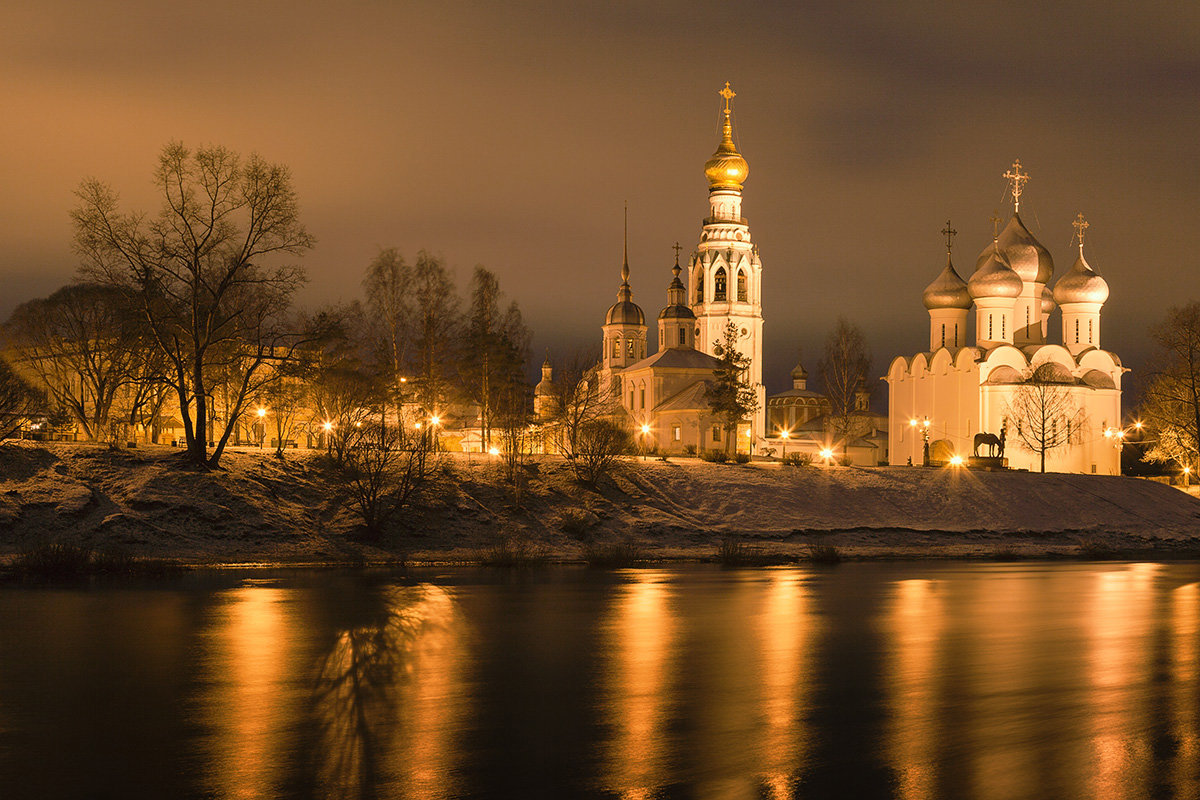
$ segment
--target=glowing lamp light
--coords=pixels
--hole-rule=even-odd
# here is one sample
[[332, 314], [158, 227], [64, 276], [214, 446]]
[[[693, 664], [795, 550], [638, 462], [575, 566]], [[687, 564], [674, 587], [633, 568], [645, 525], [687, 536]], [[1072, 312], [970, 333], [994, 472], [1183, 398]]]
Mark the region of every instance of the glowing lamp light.
[[949, 463], [953, 466], [958, 467], [963, 465], [963, 458], [959, 455], [955, 455], [950, 458]]
[[489, 455], [494, 456], [499, 455], [499, 449], [496, 447], [491, 447], [488, 451]]
[[1140, 431], [1143, 427], [1143, 422], [1139, 420], [1134, 422], [1134, 427]]
[[420, 430], [423, 424], [419, 421], [414, 424], [414, 428]]
[[1185, 475], [1189, 475], [1191, 471], [1191, 468], [1187, 466], [1186, 465], [1183, 469], [1183, 474]]
[[819, 451], [820, 457], [827, 460], [833, 456], [833, 452], [830, 448], [825, 448]]
[[931, 426], [931, 422], [930, 420], [926, 418], [923, 422], [923, 426], [927, 428]]
[[909, 423], [911, 427], [915, 427], [918, 423], [918, 421], [914, 418], [910, 418]]
[[782, 439], [786, 440], [790, 437], [790, 432], [787, 430], [782, 430], [779, 435]]
[[650, 426], [647, 424], [643, 424], [641, 427], [641, 434], [645, 435], [650, 433]]
[[400, 383], [405, 383], [407, 382], [407, 378], [405, 377], [401, 377], [400, 379]]
[[264, 417], [267, 412], [265, 408], [257, 408], [257, 415], [260, 419]]
[[440, 424], [440, 417], [436, 415], [431, 417], [430, 421], [432, 425], [436, 426]]
[[333, 427], [333, 423], [326, 421], [328, 422], [323, 423], [323, 430], [327, 432], [331, 431]]

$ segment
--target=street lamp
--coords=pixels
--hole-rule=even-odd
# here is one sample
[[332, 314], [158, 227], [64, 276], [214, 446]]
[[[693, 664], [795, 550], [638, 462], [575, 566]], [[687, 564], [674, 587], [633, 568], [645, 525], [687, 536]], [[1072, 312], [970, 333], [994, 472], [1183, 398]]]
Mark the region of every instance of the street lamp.
[[781, 451], [781, 460], [786, 462], [786, 446], [790, 436], [790, 431], [787, 429], [782, 429], [779, 435], [782, 440]]
[[258, 445], [261, 451], [265, 437], [265, 426], [264, 419], [267, 413], [266, 408], [260, 407], [257, 409], [258, 425]]
[[950, 458], [949, 462], [951, 466], [956, 467], [961, 467], [964, 462], [962, 456], [955, 454]]
[[327, 454], [331, 456], [332, 448], [332, 437], [331, 432], [333, 428], [333, 424], [327, 420], [322, 426], [327, 444]]
[[650, 432], [651, 428], [648, 424], [642, 424], [640, 429], [641, 433], [640, 439], [642, 460], [646, 461], [645, 442], [646, 438]]
[[909, 423], [912, 428], [920, 427], [921, 431], [923, 446], [923, 466], [928, 466], [930, 460], [929, 439], [931, 422], [927, 415], [921, 421], [914, 418], [910, 418]]
[[833, 455], [833, 450], [828, 447], [821, 449], [819, 454], [822, 459], [824, 459], [826, 466], [830, 466], [830, 461]]

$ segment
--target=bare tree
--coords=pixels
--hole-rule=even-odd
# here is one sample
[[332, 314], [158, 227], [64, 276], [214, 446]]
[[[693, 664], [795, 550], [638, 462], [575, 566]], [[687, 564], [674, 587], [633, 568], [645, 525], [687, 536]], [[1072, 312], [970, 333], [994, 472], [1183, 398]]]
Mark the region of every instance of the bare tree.
[[1077, 406], [1069, 389], [1062, 383], [1039, 379], [1036, 372], [1028, 381], [1018, 385], [1012, 398], [1006, 407], [1006, 422], [1009, 432], [1014, 435], [1019, 446], [1039, 457], [1041, 473], [1045, 473], [1046, 453], [1082, 441], [1086, 418], [1084, 411]]
[[596, 357], [592, 352], [578, 352], [564, 364], [556, 368], [548, 400], [548, 414], [554, 442], [562, 454], [571, 461], [580, 453], [580, 433], [585, 426], [606, 416], [615, 410], [602, 392], [595, 371]]
[[414, 304], [412, 270], [396, 248], [385, 248], [379, 252], [368, 267], [364, 283], [367, 317], [378, 341], [378, 358], [399, 418], [403, 401], [401, 390], [402, 379], [410, 356], [414, 325]]
[[[59, 289], [47, 298], [29, 301], [16, 308], [5, 326], [6, 338], [13, 349], [17, 365], [38, 378], [53, 401], [77, 423], [88, 439], [109, 439], [114, 434], [111, 414], [119, 393], [124, 389], [130, 389], [134, 398], [141, 400], [139, 390], [155, 378], [143, 373], [151, 362], [140, 354], [146, 343], [140, 332], [139, 319], [129, 309], [123, 293], [111, 287], [92, 284], [72, 284]], [[135, 402], [129, 413], [137, 414]]]
[[363, 426], [361, 433], [347, 449], [340, 467], [340, 475], [352, 507], [362, 521], [365, 538], [378, 538], [386, 526], [410, 500], [423, 476], [421, 468], [421, 438], [399, 426], [389, 426], [379, 420]]
[[467, 393], [480, 409], [480, 427], [485, 445], [491, 444], [491, 431], [498, 406], [506, 402], [503, 397], [511, 394], [513, 382], [524, 383], [522, 375], [527, 357], [530, 335], [517, 304], [512, 302], [504, 313], [500, 311], [501, 292], [496, 276], [482, 266], [477, 266], [473, 274], [470, 310], [464, 328], [464, 345], [462, 352], [463, 383]]
[[609, 418], [602, 418], [589, 421], [581, 425], [578, 433], [575, 456], [572, 462], [578, 480], [588, 484], [594, 485], [610, 475], [617, 464], [619, 457], [629, 452], [632, 446], [632, 440], [630, 432], [626, 427]]
[[449, 399], [449, 370], [459, 357], [455, 350], [460, 322], [458, 311], [459, 303], [452, 278], [440, 259], [421, 250], [413, 271], [414, 299], [414, 360], [413, 369], [416, 385], [416, 398], [426, 415], [438, 413]]
[[1144, 395], [1142, 409], [1143, 417], [1157, 434], [1157, 443], [1147, 454], [1147, 459], [1158, 461], [1174, 460], [1181, 464], [1195, 468], [1200, 454], [1200, 303], [1195, 303], [1169, 309], [1165, 320], [1150, 331], [1159, 348]]
[[[123, 291], [145, 316], [155, 342], [170, 362], [169, 379], [177, 396], [190, 460], [197, 465], [216, 466], [249, 396], [263, 386], [262, 367], [272, 360], [286, 359], [308, 337], [290, 328], [287, 316], [291, 298], [304, 279], [298, 266], [274, 263], [281, 256], [302, 256], [315, 242], [299, 221], [299, 207], [288, 169], [253, 155], [244, 161], [225, 147], [209, 147], [191, 151], [178, 142], [163, 148], [154, 180], [163, 201], [157, 216], [148, 221], [144, 214], [121, 212], [116, 192], [96, 179], [85, 179], [77, 193], [81, 203], [72, 213], [75, 229], [75, 246], [83, 261], [83, 275]], [[213, 374], [236, 365], [236, 386], [222, 426], [215, 426], [210, 409]], [[209, 453], [210, 425], [216, 447]]]
[[0, 356], [0, 440], [6, 439], [21, 429], [25, 423], [44, 409], [45, 399], [39, 392], [10, 367], [6, 360]]
[[856, 395], [865, 382], [870, 369], [871, 357], [861, 330], [843, 317], [839, 317], [835, 327], [827, 337], [823, 354], [818, 363], [818, 369], [831, 409], [829, 417], [835, 436], [843, 442], [843, 449], [856, 430]]

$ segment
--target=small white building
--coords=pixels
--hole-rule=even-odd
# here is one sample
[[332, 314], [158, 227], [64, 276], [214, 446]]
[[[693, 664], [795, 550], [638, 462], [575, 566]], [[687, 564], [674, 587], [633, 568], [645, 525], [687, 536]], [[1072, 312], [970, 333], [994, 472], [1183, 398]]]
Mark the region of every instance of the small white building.
[[[1005, 455], [1011, 468], [1039, 470], [1041, 454], [1021, 443], [1017, 429], [1024, 424], [1016, 410], [1018, 395], [1029, 384], [1053, 385], [1070, 411], [1044, 423], [1052, 428], [1074, 426], [1069, 441], [1045, 452], [1047, 471], [1120, 474], [1121, 397], [1121, 379], [1125, 369], [1115, 354], [1101, 348], [1100, 314], [1109, 292], [1106, 281], [1085, 261], [1082, 236], [1088, 225], [1079, 214], [1075, 222], [1080, 250], [1073, 266], [1049, 289], [1055, 266], [1049, 252], [1033, 237], [1019, 216], [1020, 193], [1025, 179], [1018, 161], [1005, 176], [1011, 180], [1015, 211], [1007, 225], [981, 253], [969, 281], [963, 281], [952, 264], [948, 247], [954, 233], [947, 225], [947, 264], [923, 295], [930, 326], [929, 350], [892, 361], [886, 378], [889, 388], [889, 450], [893, 464], [923, 464], [926, 441], [935, 464], [956, 455], [965, 459], [973, 453], [976, 434], [1005, 435]], [[1049, 343], [1051, 314], [1060, 312], [1061, 344]], [[974, 308], [974, 340], [968, 334], [968, 317]]]

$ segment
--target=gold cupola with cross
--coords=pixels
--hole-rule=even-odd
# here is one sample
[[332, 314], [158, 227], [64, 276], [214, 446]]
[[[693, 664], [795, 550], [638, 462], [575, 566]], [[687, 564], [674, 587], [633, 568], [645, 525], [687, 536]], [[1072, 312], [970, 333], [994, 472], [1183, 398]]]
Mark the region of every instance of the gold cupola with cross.
[[727, 81], [724, 88], [719, 94], [724, 100], [722, 130], [722, 139], [717, 148], [705, 165], [705, 174], [711, 190], [726, 189], [740, 190], [748, 175], [748, 164], [744, 157], [739, 153], [733, 140], [732, 112], [731, 101], [736, 95]]

